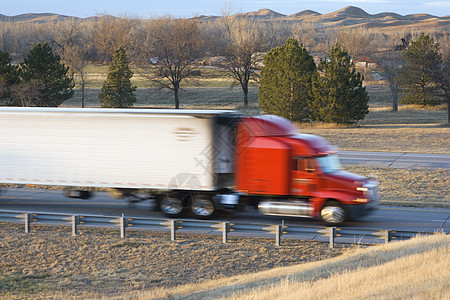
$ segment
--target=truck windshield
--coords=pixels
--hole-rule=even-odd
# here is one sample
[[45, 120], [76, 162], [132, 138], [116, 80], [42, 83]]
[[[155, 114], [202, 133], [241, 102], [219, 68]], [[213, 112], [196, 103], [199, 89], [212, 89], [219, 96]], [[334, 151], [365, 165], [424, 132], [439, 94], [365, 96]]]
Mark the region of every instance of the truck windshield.
[[337, 155], [336, 154], [332, 154], [330, 155], [325, 156], [321, 157], [318, 157], [317, 160], [318, 161], [321, 168], [324, 173], [332, 173], [337, 172], [341, 170], [341, 164], [339, 159]]

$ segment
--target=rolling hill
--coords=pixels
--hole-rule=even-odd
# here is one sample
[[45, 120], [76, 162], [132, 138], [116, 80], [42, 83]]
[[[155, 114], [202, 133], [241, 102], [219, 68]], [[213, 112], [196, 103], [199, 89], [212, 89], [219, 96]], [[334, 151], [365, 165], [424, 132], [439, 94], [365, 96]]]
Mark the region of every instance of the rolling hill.
[[[352, 6], [348, 6], [340, 10], [326, 14], [321, 14], [317, 12], [309, 10], [305, 10], [289, 15], [282, 14], [269, 9], [261, 9], [257, 11], [235, 14], [231, 17], [238, 18], [246, 17], [252, 18], [266, 22], [276, 21], [291, 24], [301, 22], [314, 24], [315, 28], [346, 27], [350, 27], [363, 26], [373, 32], [406, 31], [437, 31], [450, 32], [450, 16], [439, 17], [427, 14], [400, 15], [392, 12], [386, 12], [375, 14], [369, 14], [360, 8]], [[79, 18], [68, 16], [49, 13], [29, 13], [13, 16], [7, 16], [0, 14], [0, 22], [22, 22], [41, 23], [63, 21], [68, 19]], [[209, 16], [201, 15], [194, 18], [202, 22], [209, 22], [217, 20], [221, 16]], [[95, 16], [84, 19], [89, 21], [100, 16]]]

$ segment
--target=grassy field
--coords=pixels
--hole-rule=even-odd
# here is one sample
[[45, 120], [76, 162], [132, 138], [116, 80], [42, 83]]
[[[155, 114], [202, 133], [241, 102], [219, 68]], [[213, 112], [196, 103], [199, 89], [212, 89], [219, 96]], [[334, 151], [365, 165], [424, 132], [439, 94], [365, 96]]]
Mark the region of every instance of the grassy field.
[[32, 225], [30, 235], [25, 234], [21, 224], [0, 222], [0, 299], [121, 299], [131, 292], [138, 292], [151, 289], [169, 288], [190, 283], [205, 282], [237, 275], [249, 274], [278, 267], [289, 266], [335, 257], [347, 251], [352, 245], [338, 245], [333, 249], [329, 249], [327, 243], [313, 241], [283, 240], [283, 247], [275, 247], [273, 239], [265, 238], [230, 236], [228, 244], [222, 244], [220, 235], [177, 234], [177, 240], [172, 242], [169, 233], [153, 232], [128, 229], [126, 239], [122, 239], [116, 229], [86, 227], [81, 229], [78, 236], [70, 236], [70, 227], [62, 226]]
[[362, 175], [376, 175], [379, 182], [381, 202], [382, 205], [390, 206], [409, 207], [432, 208], [443, 208], [450, 209], [450, 170], [444, 169], [405, 169], [352, 166], [346, 165], [343, 169]]
[[[235, 109], [242, 106], [243, 100], [242, 90], [239, 88], [228, 87], [210, 87], [206, 88], [200, 87], [195, 87], [185, 88], [180, 90], [180, 107], [187, 109], [193, 108], [230, 109]], [[153, 88], [138, 88], [136, 92], [137, 101], [134, 106], [140, 108], [174, 108], [174, 98], [173, 94], [170, 90]], [[101, 105], [98, 96], [100, 89], [87, 89], [85, 97], [86, 107], [100, 107]], [[62, 107], [81, 107], [81, 92], [76, 90], [73, 98], [68, 100], [63, 103]], [[257, 106], [257, 88], [250, 88], [249, 95], [249, 102], [252, 107]]]
[[450, 277], [450, 236], [437, 235], [429, 237], [420, 237], [404, 242], [395, 243], [350, 251], [336, 258], [289, 267], [279, 268], [253, 274], [237, 276], [167, 289], [158, 289], [127, 297], [125, 299], [177, 299], [256, 299], [260, 300], [283, 299], [436, 299], [450, 299], [449, 285]]
[[[230, 80], [222, 70], [215, 68], [202, 67], [197, 70], [199, 75], [191, 77], [181, 82], [182, 87], [228, 87], [230, 84]], [[108, 73], [109, 66], [97, 65], [90, 65], [85, 69], [86, 77], [86, 88], [101, 88], [102, 85]], [[152, 88], [156, 87], [154, 83], [152, 83], [148, 74], [152, 74], [157, 71], [153, 68], [139, 68], [131, 66], [131, 70], [135, 73], [131, 79], [132, 84], [137, 86], [139, 88]], [[252, 82], [250, 85], [254, 85]], [[79, 85], [75, 86], [79, 88]]]

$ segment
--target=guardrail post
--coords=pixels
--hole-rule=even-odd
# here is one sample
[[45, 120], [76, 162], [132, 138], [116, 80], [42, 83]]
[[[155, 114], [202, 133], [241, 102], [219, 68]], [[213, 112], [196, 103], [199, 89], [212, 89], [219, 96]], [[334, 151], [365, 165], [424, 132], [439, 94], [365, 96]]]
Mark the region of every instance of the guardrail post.
[[281, 237], [283, 233], [283, 229], [285, 228], [284, 224], [284, 220], [283, 222], [282, 225], [271, 225], [267, 227], [262, 228], [263, 230], [268, 231], [273, 234], [275, 234], [276, 244], [276, 246], [280, 246], [281, 241]]
[[334, 248], [334, 244], [336, 236], [337, 229], [335, 228], [337, 227], [330, 227], [329, 230], [330, 231], [329, 234], [330, 239], [329, 240], [329, 248], [332, 249]]
[[26, 213], [24, 214], [25, 228], [25, 233], [28, 234], [30, 233], [30, 225], [32, 221], [32, 217], [33, 218], [31, 213]]
[[125, 238], [127, 223], [127, 221], [125, 217], [124, 218], [124, 214], [123, 213], [121, 218], [120, 216], [120, 220], [119, 224], [120, 228], [121, 238]]
[[392, 231], [390, 230], [385, 230], [385, 242], [386, 244], [390, 242], [391, 240], [392, 242]]
[[178, 228], [178, 220], [170, 220], [171, 237], [171, 240], [174, 241], [176, 240], [176, 232]]
[[276, 246], [280, 246], [281, 242], [281, 239], [283, 227], [280, 225], [276, 225], [275, 229], [276, 245]]
[[78, 234], [78, 229], [77, 225], [81, 224], [80, 223], [80, 219], [78, 215], [72, 215], [71, 223], [72, 225], [72, 235], [74, 236]]
[[223, 222], [222, 224], [223, 242], [225, 244], [227, 243], [228, 235], [228, 234], [230, 231], [230, 223], [228, 222]]

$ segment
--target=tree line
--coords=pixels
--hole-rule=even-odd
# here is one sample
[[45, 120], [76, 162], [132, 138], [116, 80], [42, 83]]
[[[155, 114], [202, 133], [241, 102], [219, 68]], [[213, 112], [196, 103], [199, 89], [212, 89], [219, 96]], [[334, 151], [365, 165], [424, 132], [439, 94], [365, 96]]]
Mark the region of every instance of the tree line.
[[[293, 118], [319, 120], [318, 114], [305, 117], [306, 111], [322, 111], [321, 116], [327, 109], [323, 101], [332, 94], [332, 87], [338, 83], [354, 85], [353, 89], [358, 89], [363, 77], [353, 70], [353, 60], [366, 55], [375, 58], [391, 89], [393, 102], [393, 111], [397, 109], [399, 96], [406, 103], [433, 105], [448, 99], [449, 34], [431, 35], [400, 34], [396, 36], [376, 35], [361, 27], [346, 29], [329, 29], [317, 28], [312, 24], [299, 23], [294, 25], [272, 22], [263, 22], [250, 18], [234, 18], [226, 14], [216, 22], [201, 22], [195, 19], [178, 19], [166, 16], [143, 20], [105, 16], [90, 20], [71, 20], [48, 24], [0, 23], [0, 94], [3, 104], [20, 105], [56, 106], [71, 96], [74, 83], [78, 84], [83, 94], [86, 81], [86, 65], [93, 63], [110, 63], [110, 71], [116, 54], [121, 48], [122, 68], [126, 68], [129, 63], [144, 68], [151, 66], [153, 71], [144, 74], [148, 80], [173, 91], [175, 108], [179, 107], [179, 91], [182, 81], [195, 74], [196, 68], [205, 63], [207, 57], [218, 57], [213, 66], [223, 69], [236, 85], [242, 89], [244, 106], [248, 104], [247, 96], [249, 83], [253, 80], [261, 80], [261, 86], [270, 73], [268, 68], [260, 72], [262, 65], [266, 66], [270, 61], [270, 50], [285, 46], [291, 36], [298, 41], [301, 52], [323, 57], [312, 72], [315, 76], [309, 76], [310, 69], [306, 69], [306, 73], [297, 74], [296, 88], [304, 91], [296, 96], [304, 107], [295, 107], [295, 113], [291, 111]], [[38, 52], [47, 53], [56, 70], [60, 80], [46, 78], [49, 74], [39, 77], [31, 67], [38, 56]], [[348, 79], [338, 72], [330, 77], [337, 45], [342, 53], [346, 53], [347, 57], [338, 61], [340, 65], [349, 70]], [[405, 49], [397, 49], [401, 35], [412, 41]], [[423, 51], [430, 60], [424, 63], [424, 58], [417, 58], [417, 51]], [[127, 107], [132, 106], [132, 97], [120, 105]], [[132, 93], [135, 88], [130, 83], [126, 90]], [[131, 71], [122, 70], [127, 77], [131, 78]], [[308, 58], [309, 68], [313, 68], [314, 61]], [[264, 103], [264, 93], [260, 92], [260, 103]], [[422, 78], [420, 83], [411, 81], [415, 77]], [[64, 87], [56, 94], [54, 86]], [[314, 104], [307, 97], [312, 97], [318, 101]], [[417, 43], [422, 43], [414, 55]], [[12, 59], [24, 62], [12, 64]], [[306, 96], [305, 83], [308, 87], [308, 96]], [[422, 92], [413, 91], [420, 86]], [[45, 103], [39, 103], [40, 99], [47, 99]], [[108, 94], [102, 90], [101, 97]], [[441, 41], [441, 47], [436, 39]], [[415, 71], [421, 68], [423, 72]]]
[[261, 80], [258, 97], [261, 108], [266, 112], [282, 116], [290, 120], [303, 122], [318, 121], [330, 123], [353, 124], [363, 119], [368, 112], [368, 104], [369, 98], [365, 89], [362, 85], [363, 77], [360, 73], [356, 72], [348, 53], [337, 42], [331, 49], [327, 59], [321, 60], [317, 67], [312, 56], [308, 52], [295, 38], [289, 38], [284, 45], [270, 50], [264, 58], [264, 65], [261, 71]]

